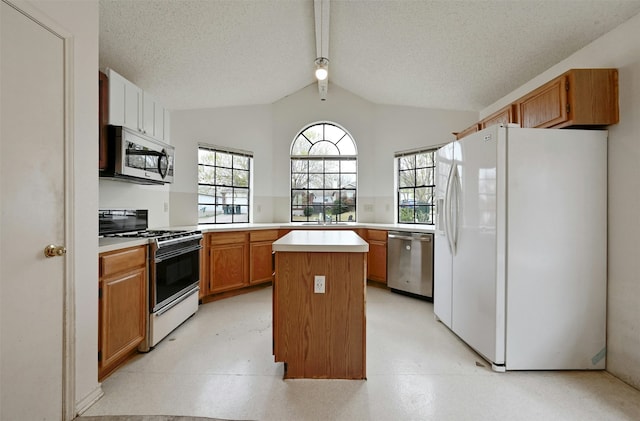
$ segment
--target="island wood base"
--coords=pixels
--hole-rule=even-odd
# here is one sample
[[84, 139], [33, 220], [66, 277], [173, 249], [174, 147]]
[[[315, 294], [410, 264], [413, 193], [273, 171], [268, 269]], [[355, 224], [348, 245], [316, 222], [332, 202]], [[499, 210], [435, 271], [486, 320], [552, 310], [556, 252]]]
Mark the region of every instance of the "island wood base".
[[[274, 357], [276, 362], [285, 362], [285, 378], [350, 379], [366, 379], [366, 340], [365, 297], [367, 253], [361, 252], [276, 252], [275, 261], [276, 270], [273, 294]], [[325, 275], [325, 294], [314, 293], [314, 275]]]

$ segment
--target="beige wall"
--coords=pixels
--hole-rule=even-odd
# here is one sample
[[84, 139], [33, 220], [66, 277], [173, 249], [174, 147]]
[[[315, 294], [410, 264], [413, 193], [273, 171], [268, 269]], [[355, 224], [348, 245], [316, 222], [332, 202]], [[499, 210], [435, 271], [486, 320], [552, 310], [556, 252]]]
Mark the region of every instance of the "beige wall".
[[609, 127], [608, 162], [608, 316], [607, 325], [607, 370], [636, 388], [640, 388], [640, 299], [640, 262], [638, 242], [640, 235], [640, 130], [640, 33], [640, 14], [603, 36], [481, 112], [483, 117], [509, 103], [538, 86], [569, 69], [584, 67], [614, 67], [619, 69], [619, 87], [620, 123]]
[[172, 111], [172, 142], [187, 161], [177, 164], [175, 183], [171, 185], [171, 225], [191, 225], [196, 223], [197, 143], [201, 142], [247, 150], [254, 152], [254, 222], [288, 222], [290, 217], [289, 204], [290, 187], [289, 174], [289, 155], [291, 143], [298, 132], [307, 125], [319, 121], [330, 121], [340, 124], [353, 136], [358, 148], [358, 220], [365, 222], [394, 222], [393, 152], [397, 151], [442, 144], [453, 139], [451, 132], [478, 120], [478, 113], [469, 111], [451, 111], [380, 105], [374, 104], [330, 83], [327, 101], [320, 101], [316, 84], [313, 84], [271, 105], [180, 111]]

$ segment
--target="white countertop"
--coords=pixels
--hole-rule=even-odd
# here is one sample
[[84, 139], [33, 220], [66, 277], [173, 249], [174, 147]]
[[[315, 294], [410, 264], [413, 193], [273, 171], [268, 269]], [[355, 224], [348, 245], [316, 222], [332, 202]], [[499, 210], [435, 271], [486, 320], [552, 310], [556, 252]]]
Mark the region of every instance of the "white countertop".
[[272, 246], [273, 250], [277, 252], [368, 252], [369, 248], [369, 244], [354, 232], [347, 230], [293, 230], [281, 238], [275, 241]]
[[366, 229], [393, 230], [409, 232], [414, 232], [433, 233], [435, 229], [434, 225], [411, 224], [377, 223], [368, 223], [352, 222], [325, 224], [310, 223], [290, 222], [278, 222], [274, 223], [252, 223], [230, 224], [206, 224], [194, 226], [172, 227], [169, 229], [198, 229], [204, 233], [211, 232], [239, 231], [246, 230], [275, 229], [305, 229], [314, 230], [353, 229]]
[[131, 247], [149, 244], [149, 238], [127, 238], [107, 237], [99, 238], [99, 253], [102, 253], [126, 248]]
[[[331, 230], [347, 232], [349, 228], [358, 229], [379, 229], [379, 230], [412, 232], [433, 233], [435, 229], [433, 225], [404, 224], [382, 223], [343, 223], [335, 224], [297, 223], [278, 222], [274, 223], [251, 223], [229, 224], [218, 224], [220, 225], [209, 224], [185, 226], [161, 227], [156, 229], [187, 230], [199, 230], [204, 233], [252, 230], [279, 229], [295, 229], [313, 231], [324, 231]], [[149, 243], [149, 239], [131, 238], [120, 238], [107, 237], [103, 238], [99, 238], [99, 252], [101, 253]]]

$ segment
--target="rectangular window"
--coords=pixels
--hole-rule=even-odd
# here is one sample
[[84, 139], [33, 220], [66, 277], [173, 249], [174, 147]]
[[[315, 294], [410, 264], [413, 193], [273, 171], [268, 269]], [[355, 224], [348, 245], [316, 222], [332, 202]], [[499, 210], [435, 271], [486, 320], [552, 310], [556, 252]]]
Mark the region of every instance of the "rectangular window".
[[251, 152], [234, 151], [222, 148], [204, 145], [200, 145], [198, 152], [198, 224], [249, 223], [251, 174], [253, 156]]
[[435, 167], [435, 159], [436, 149], [430, 149], [396, 154], [398, 174], [397, 185], [398, 223], [413, 224], [423, 224], [434, 225]]
[[357, 181], [356, 158], [337, 157], [329, 157], [291, 158], [291, 222], [297, 222], [327, 220], [342, 222], [356, 222], [356, 201]]

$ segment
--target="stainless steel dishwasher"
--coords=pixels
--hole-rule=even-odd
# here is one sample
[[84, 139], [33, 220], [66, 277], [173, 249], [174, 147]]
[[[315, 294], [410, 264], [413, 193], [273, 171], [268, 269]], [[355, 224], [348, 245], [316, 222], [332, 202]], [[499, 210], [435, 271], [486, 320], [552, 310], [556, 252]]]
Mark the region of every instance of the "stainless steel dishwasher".
[[388, 274], [387, 285], [393, 290], [405, 292], [433, 299], [433, 234], [427, 233], [416, 233], [389, 231], [388, 236]]

